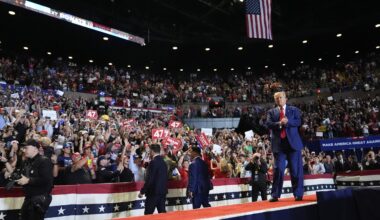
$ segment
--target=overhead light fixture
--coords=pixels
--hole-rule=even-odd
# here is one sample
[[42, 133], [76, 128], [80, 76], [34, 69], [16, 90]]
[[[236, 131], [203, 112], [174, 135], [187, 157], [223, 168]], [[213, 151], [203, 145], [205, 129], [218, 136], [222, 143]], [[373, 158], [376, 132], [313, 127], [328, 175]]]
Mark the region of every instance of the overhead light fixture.
[[145, 69], [148, 70], [151, 68], [149, 66], [145, 66]]
[[375, 27], [378, 28], [380, 27], [380, 24], [376, 24]]
[[216, 72], [217, 70], [217, 68], [214, 68], [213, 71]]
[[322, 58], [319, 58], [318, 61], [322, 61]]
[[23, 48], [24, 50], [28, 50], [29, 48], [25, 46]]
[[48, 51], [47, 54], [47, 55], [51, 55], [52, 53]]
[[265, 68], [267, 69], [268, 67], [266, 64]]
[[232, 71], [234, 71], [234, 68], [229, 69]]
[[239, 0], [240, 2], [244, 2], [244, 0]]
[[268, 44], [268, 48], [273, 48], [273, 45], [271, 43], [269, 46]]
[[166, 71], [168, 69], [164, 67], [163, 70]]
[[251, 70], [251, 67], [247, 67], [248, 70]]
[[183, 72], [185, 70], [181, 68], [180, 71]]
[[111, 62], [109, 62], [108, 65], [111, 66], [114, 64]]
[[239, 51], [243, 50], [243, 47], [238, 47], [238, 50], [241, 50]]
[[89, 63], [93, 63], [93, 59], [92, 61], [90, 58]]
[[103, 37], [104, 42], [105, 41], [108, 41], [110, 39], [107, 37]]
[[357, 50], [356, 49], [355, 54], [358, 54], [360, 52]]
[[68, 59], [73, 59], [73, 57], [72, 56], [68, 56]]
[[16, 15], [17, 14], [13, 11], [8, 11], [8, 14], [14, 16], [12, 15]]
[[131, 68], [131, 65], [127, 65], [128, 68]]
[[376, 49], [380, 49], [380, 48], [379, 44], [377, 47], [376, 45]]
[[343, 34], [339, 33], [335, 36], [339, 38], [343, 36], [341, 35]]
[[177, 46], [173, 46], [172, 49], [174, 50], [178, 50], [178, 47]]
[[338, 58], [342, 55], [337, 54], [336, 57]]
[[300, 61], [300, 64], [303, 64], [304, 62], [305, 61]]
[[200, 72], [202, 70], [198, 68], [197, 71], [198, 72]]
[[210, 51], [210, 48], [205, 48], [205, 51]]
[[302, 43], [305, 44], [309, 41], [306, 40], [303, 40]]
[[286, 66], [285, 62], [284, 64], [283, 62], [282, 66]]

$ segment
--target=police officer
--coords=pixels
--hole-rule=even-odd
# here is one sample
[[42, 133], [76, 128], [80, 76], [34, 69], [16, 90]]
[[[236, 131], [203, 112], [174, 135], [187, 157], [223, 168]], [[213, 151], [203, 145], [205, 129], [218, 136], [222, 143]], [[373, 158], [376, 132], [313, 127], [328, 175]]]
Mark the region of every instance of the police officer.
[[245, 169], [248, 171], [251, 171], [252, 175], [251, 179], [252, 191], [252, 202], [253, 202], [257, 201], [259, 193], [260, 191], [262, 200], [267, 200], [267, 178], [266, 178], [268, 167], [267, 169], [267, 164], [265, 160], [260, 157], [262, 156], [258, 153], [255, 153], [250, 160], [250, 162], [246, 165]]
[[25, 199], [21, 209], [21, 219], [25, 220], [30, 219], [36, 220], [40, 219], [44, 219], [44, 216], [50, 204], [52, 199], [51, 195], [51, 191], [53, 187], [53, 165], [50, 159], [39, 154], [39, 144], [36, 140], [30, 139], [24, 145], [24, 153], [27, 160], [23, 168], [21, 178], [16, 182], [23, 187], [25, 194]]

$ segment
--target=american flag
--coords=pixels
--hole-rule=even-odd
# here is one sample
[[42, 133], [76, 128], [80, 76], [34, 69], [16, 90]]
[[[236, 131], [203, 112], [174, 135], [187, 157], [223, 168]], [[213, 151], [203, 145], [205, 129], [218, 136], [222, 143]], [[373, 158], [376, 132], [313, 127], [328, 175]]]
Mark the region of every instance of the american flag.
[[246, 15], [247, 33], [249, 38], [255, 38], [268, 39], [273, 40], [271, 26], [271, 0], [246, 0]]

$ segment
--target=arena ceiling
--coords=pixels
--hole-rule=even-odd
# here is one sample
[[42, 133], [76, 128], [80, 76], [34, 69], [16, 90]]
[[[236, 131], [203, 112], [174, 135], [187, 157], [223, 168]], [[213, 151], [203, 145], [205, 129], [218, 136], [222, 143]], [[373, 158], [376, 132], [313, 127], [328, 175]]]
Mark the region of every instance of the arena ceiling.
[[[86, 64], [90, 58], [98, 65], [106, 65], [110, 62], [118, 66], [141, 68], [149, 66], [151, 70], [162, 71], [163, 66], [169, 71], [178, 71], [182, 68], [186, 73], [195, 72], [198, 67], [203, 71], [216, 69], [228, 71], [232, 68], [239, 72], [251, 67], [253, 71], [262, 69], [266, 66], [270, 69], [282, 68], [284, 62], [287, 67], [297, 65], [302, 61], [319, 65], [332, 64], [340, 60], [351, 59], [375, 50], [376, 46], [380, 44], [380, 29], [374, 26], [380, 23], [380, 4], [375, 0], [362, 1], [344, 0], [299, 0], [287, 1], [273, 0], [273, 41], [250, 39], [246, 37], [244, 14], [244, 4], [238, 0], [108, 0], [61, 0], [49, 1], [35, 0], [34, 2], [124, 31], [144, 38], [147, 46], [143, 46], [110, 36], [108, 42], [102, 39], [106, 35], [7, 4], [0, 3], [1, 46], [3, 53], [26, 53], [36, 56], [46, 56], [47, 51], [52, 53], [51, 57], [73, 57], [73, 61]], [[14, 16], [8, 15], [10, 10], [16, 12]], [[28, 51], [23, 50], [23, 46], [28, 46]], [[335, 35], [342, 33], [340, 39]], [[267, 48], [271, 43], [274, 48]], [[175, 45], [178, 50], [172, 50]], [[307, 40], [306, 45], [301, 42]], [[240, 46], [244, 50], [237, 50]], [[204, 48], [211, 48], [207, 52]]]

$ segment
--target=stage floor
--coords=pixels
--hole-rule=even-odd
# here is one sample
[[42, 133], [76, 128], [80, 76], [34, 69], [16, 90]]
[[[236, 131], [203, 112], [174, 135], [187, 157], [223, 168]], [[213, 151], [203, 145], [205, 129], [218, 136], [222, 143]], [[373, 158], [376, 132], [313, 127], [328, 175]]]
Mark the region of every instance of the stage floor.
[[294, 198], [289, 198], [281, 199], [277, 202], [271, 203], [267, 201], [263, 201], [252, 203], [247, 203], [235, 205], [223, 206], [207, 208], [203, 208], [195, 210], [180, 211], [176, 211], [163, 214], [157, 214], [145, 216], [140, 216], [124, 218], [114, 218], [120, 220], [128, 219], [137, 220], [163, 220], [174, 219], [179, 220], [202, 219], [214, 219], [231, 218], [260, 213], [270, 212], [301, 207], [311, 205], [315, 205], [317, 202], [316, 195], [304, 196], [303, 201], [294, 201]]

